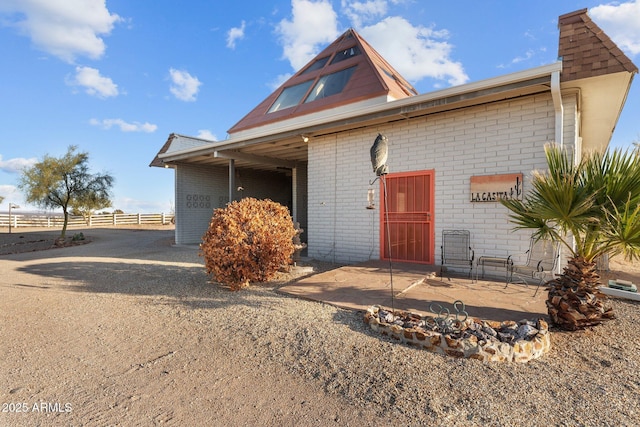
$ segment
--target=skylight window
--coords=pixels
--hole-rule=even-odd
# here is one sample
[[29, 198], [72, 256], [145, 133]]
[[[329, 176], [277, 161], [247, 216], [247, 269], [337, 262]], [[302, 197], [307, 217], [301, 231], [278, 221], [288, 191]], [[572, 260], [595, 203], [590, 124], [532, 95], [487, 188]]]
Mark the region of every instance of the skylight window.
[[312, 64], [305, 70], [304, 70], [302, 74], [303, 74], [320, 69], [326, 64], [329, 59], [329, 55], [328, 57], [321, 58], [317, 60]]
[[305, 101], [306, 103], [340, 93], [346, 85], [356, 67], [351, 67], [341, 71], [320, 77], [318, 81]]
[[306, 93], [313, 82], [313, 79], [296, 85], [288, 87], [283, 90], [269, 110], [268, 113], [275, 112], [298, 105]]
[[361, 54], [361, 52], [358, 46], [354, 44], [354, 46], [349, 48], [342, 51], [336, 52], [335, 56], [331, 62], [331, 64], [334, 64], [350, 58]]

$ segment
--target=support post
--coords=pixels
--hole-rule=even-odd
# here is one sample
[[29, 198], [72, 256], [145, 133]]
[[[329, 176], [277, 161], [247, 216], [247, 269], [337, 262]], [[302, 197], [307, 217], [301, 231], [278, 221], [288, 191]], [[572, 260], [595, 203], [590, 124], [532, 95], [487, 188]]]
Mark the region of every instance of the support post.
[[230, 203], [234, 200], [235, 178], [235, 163], [234, 159], [229, 159], [229, 203]]
[[297, 167], [292, 168], [292, 211], [291, 213], [294, 224], [298, 221], [298, 200], [297, 196], [298, 190]]

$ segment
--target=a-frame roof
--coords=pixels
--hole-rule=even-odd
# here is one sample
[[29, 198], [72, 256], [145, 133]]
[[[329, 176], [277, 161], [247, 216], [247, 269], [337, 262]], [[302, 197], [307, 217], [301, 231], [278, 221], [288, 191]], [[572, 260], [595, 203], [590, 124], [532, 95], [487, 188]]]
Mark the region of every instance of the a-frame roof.
[[[268, 124], [309, 114], [361, 101], [372, 100], [386, 102], [417, 95], [417, 91], [377, 52], [353, 29], [349, 29], [326, 48], [231, 128], [228, 132], [230, 134]], [[279, 103], [288, 94], [282, 95], [283, 91], [295, 92], [297, 88], [297, 102], [289, 103], [287, 108], [279, 108]], [[346, 82], [343, 87], [323, 92], [330, 88], [331, 82], [327, 80], [327, 76], [339, 76], [342, 71], [346, 72], [341, 77], [335, 78], [342, 83]]]

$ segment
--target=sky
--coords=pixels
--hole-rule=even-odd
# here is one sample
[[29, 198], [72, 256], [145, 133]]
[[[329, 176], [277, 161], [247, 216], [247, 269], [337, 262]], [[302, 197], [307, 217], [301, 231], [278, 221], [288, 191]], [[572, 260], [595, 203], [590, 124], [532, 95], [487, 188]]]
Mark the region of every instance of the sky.
[[[602, 28], [636, 65], [640, 65], [640, 0], [617, 2], [558, 0], [523, 1], [505, 0], [461, 0], [456, 2], [424, 0], [252, 0], [238, 1], [218, 0], [0, 0], [0, 123], [3, 135], [0, 146], [0, 212], [7, 210], [10, 202], [21, 206], [21, 212], [41, 210], [26, 204], [18, 185], [22, 169], [42, 160], [45, 155], [61, 158], [72, 144], [88, 154], [91, 173], [110, 173], [115, 179], [111, 208], [130, 213], [171, 213], [174, 206], [174, 170], [148, 166], [172, 132], [218, 141], [228, 138], [227, 130], [348, 28], [353, 28], [422, 94], [450, 87], [556, 62], [558, 46], [557, 16], [588, 7], [591, 19]], [[640, 84], [636, 76], [611, 142], [612, 147], [631, 147], [640, 137]]]

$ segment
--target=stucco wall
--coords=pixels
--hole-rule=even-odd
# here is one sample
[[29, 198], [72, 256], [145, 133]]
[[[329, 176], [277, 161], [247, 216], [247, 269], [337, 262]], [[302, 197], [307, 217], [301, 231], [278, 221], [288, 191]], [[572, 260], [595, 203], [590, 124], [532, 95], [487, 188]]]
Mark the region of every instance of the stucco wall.
[[[175, 191], [176, 207], [176, 244], [200, 244], [202, 235], [206, 232], [214, 209], [225, 207], [229, 199], [228, 188], [228, 168], [204, 166], [188, 164], [179, 164], [176, 170], [176, 187]], [[234, 196], [236, 200], [245, 197], [253, 197], [259, 199], [268, 198], [291, 208], [292, 200], [291, 177], [283, 173], [277, 173], [244, 169], [236, 169], [235, 187], [242, 187], [243, 191], [236, 191]], [[306, 173], [304, 166], [298, 175], [299, 197], [301, 192], [306, 191]], [[302, 228], [306, 227], [306, 211], [299, 201], [298, 212]]]
[[179, 164], [176, 169], [175, 207], [176, 219], [175, 239], [177, 244], [200, 244], [202, 236], [207, 229], [214, 209], [225, 205], [228, 198], [228, 173], [225, 169], [185, 164]]
[[[378, 132], [384, 133], [389, 139], [389, 168], [391, 173], [424, 170], [435, 170], [435, 263], [440, 264], [441, 233], [443, 229], [468, 229], [471, 233], [472, 244], [477, 257], [484, 255], [503, 256], [524, 252], [528, 247], [530, 233], [526, 231], [513, 232], [505, 208], [498, 203], [470, 203], [470, 177], [476, 175], [523, 173], [526, 193], [532, 169], [546, 169], [544, 143], [554, 140], [555, 114], [550, 93], [411, 119], [351, 132], [346, 132], [313, 139], [309, 145], [309, 199], [308, 252], [311, 257], [335, 262], [348, 263], [380, 258], [379, 247], [380, 194], [378, 184], [370, 186], [369, 181], [375, 178], [371, 168], [369, 150]], [[565, 136], [574, 136], [572, 110], [572, 100], [568, 100], [565, 110]], [[367, 191], [372, 186], [376, 192], [376, 210], [366, 210]]]

